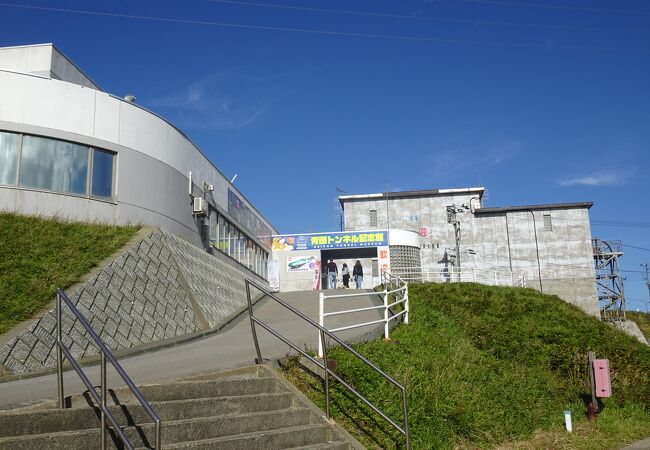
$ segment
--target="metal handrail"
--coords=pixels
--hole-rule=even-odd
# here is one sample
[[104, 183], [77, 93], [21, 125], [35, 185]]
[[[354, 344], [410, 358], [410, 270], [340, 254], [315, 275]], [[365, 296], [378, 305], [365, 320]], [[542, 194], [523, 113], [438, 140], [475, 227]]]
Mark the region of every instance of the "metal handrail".
[[[326, 328], [331, 332], [336, 332], [365, 327], [382, 323], [384, 324], [384, 339], [390, 339], [390, 322], [404, 315], [404, 323], [408, 325], [409, 316], [408, 283], [384, 270], [381, 275], [383, 290], [379, 291], [345, 294], [325, 295], [322, 291], [319, 295], [319, 326], [325, 327], [325, 319], [328, 317], [347, 314], [353, 314], [373, 310], [383, 310], [383, 319], [365, 322], [334, 328]], [[325, 300], [360, 297], [370, 295], [381, 295], [384, 304], [376, 306], [357, 308], [339, 311], [325, 312]], [[323, 357], [323, 349], [321, 337], [319, 333], [318, 340], [318, 354], [319, 358]], [[404, 304], [404, 310], [398, 313], [394, 312], [390, 309], [400, 304]], [[396, 302], [389, 303], [389, 295], [394, 295]], [[388, 290], [395, 285], [400, 286], [395, 289]], [[401, 291], [401, 298], [398, 299], [398, 295]]]
[[415, 267], [399, 267], [390, 269], [392, 273], [399, 273], [401, 277], [405, 280], [417, 282], [440, 281], [448, 282], [452, 283], [461, 281], [464, 282], [474, 282], [492, 285], [521, 286], [526, 287], [526, 281], [523, 273], [516, 273], [506, 268], [488, 269], [477, 268], [460, 270], [455, 270], [453, 267], [447, 272], [438, 268], [423, 268], [419, 266]]
[[[57, 293], [56, 309], [57, 357], [58, 396], [60, 410], [65, 408], [64, 397], [63, 372], [63, 354], [67, 358], [71, 365], [78, 375], [101, 410], [101, 449], [106, 450], [106, 418], [110, 422], [114, 430], [127, 449], [134, 450], [133, 445], [118, 423], [114, 415], [106, 405], [106, 392], [107, 388], [106, 377], [106, 360], [110, 361], [127, 386], [155, 423], [155, 449], [161, 450], [161, 420], [148, 402], [101, 339], [92, 328], [85, 317], [62, 290], [58, 288]], [[62, 340], [62, 301], [66, 304], [82, 325], [91, 338], [100, 349], [101, 359], [100, 390], [102, 395], [99, 395], [81, 367]]]
[[[406, 444], [406, 450], [410, 450], [410, 434], [408, 420], [408, 403], [405, 387], [351, 347], [342, 340], [307, 316], [272, 293], [251, 280], [245, 279], [249, 315], [258, 364], [262, 364], [263, 362], [255, 325], [257, 324], [324, 370], [325, 376], [326, 419], [330, 420], [330, 404], [329, 381], [330, 376], [340, 383], [365, 404], [405, 436]], [[400, 390], [402, 397], [403, 425], [401, 426], [388, 416], [328, 367], [327, 360], [327, 346], [324, 341], [326, 335], [333, 339], [336, 343], [351, 353]], [[319, 334], [323, 345], [324, 356], [322, 361], [315, 358], [260, 320], [254, 316], [250, 288], [251, 284], [259, 291], [273, 300], [319, 330]]]

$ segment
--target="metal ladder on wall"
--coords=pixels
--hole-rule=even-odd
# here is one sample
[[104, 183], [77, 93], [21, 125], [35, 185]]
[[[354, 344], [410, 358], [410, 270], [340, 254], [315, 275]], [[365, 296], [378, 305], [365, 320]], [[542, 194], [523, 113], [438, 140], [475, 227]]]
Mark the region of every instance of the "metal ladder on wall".
[[[56, 303], [56, 323], [58, 397], [59, 409], [65, 409], [63, 375], [63, 357], [65, 356], [77, 374], [88, 390], [101, 412], [101, 449], [105, 450], [106, 446], [108, 425], [107, 419], [114, 432], [128, 450], [134, 450], [134, 446], [118, 423], [115, 416], [106, 405], [107, 392], [106, 371], [106, 362], [109, 361], [123, 380], [129, 389], [155, 423], [155, 450], [161, 450], [161, 420], [148, 402], [101, 339], [95, 332], [83, 314], [79, 311], [62, 289], [58, 289]], [[83, 327], [99, 349], [101, 358], [100, 389], [99, 394], [67, 346], [62, 341], [62, 307], [65, 304]]]

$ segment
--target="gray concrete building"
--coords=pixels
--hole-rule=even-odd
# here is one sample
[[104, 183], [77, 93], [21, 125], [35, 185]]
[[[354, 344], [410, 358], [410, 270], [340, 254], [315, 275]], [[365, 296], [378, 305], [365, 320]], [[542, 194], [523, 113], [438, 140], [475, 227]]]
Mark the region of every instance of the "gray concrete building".
[[117, 224], [144, 224], [160, 227], [200, 247], [222, 256], [246, 273], [266, 277], [272, 235], [278, 233], [267, 220], [184, 133], [167, 120], [135, 103], [131, 97], [123, 98], [105, 92], [73, 62], [51, 44], [0, 48], [0, 210], [24, 214]]
[[401, 255], [400, 251], [390, 250], [390, 270], [408, 276], [439, 281], [476, 281], [497, 284], [525, 285], [550, 294], [555, 294], [595, 316], [600, 316], [596, 293], [589, 215], [590, 202], [518, 206], [499, 208], [483, 208], [483, 188], [464, 188], [395, 192], [340, 196], [339, 201], [343, 210], [345, 230], [399, 229], [419, 233], [419, 254]]

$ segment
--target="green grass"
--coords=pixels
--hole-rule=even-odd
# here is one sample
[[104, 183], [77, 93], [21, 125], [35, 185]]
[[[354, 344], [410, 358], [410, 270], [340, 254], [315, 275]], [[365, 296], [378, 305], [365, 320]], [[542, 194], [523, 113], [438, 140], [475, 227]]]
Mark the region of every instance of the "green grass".
[[[410, 288], [411, 323], [392, 331], [393, 342], [376, 341], [354, 346], [408, 388], [412, 445], [416, 449], [493, 448], [501, 445], [506, 448], [618, 448], [625, 442], [650, 436], [650, 348], [553, 296], [543, 295], [530, 289], [488, 287], [474, 284], [412, 284]], [[403, 449], [403, 437], [337, 385], [332, 393], [334, 417], [368, 448]], [[330, 357], [338, 361], [337, 372], [401, 424], [401, 404], [397, 391], [344, 351], [335, 349]], [[586, 423], [584, 402], [588, 397], [587, 351], [591, 351], [610, 360], [614, 397], [604, 400], [604, 408], [595, 424]], [[290, 364], [285, 371], [286, 376], [320, 405], [324, 405], [321, 380], [309, 375], [296, 364]], [[572, 409], [577, 431], [569, 436], [563, 429], [564, 409]]]
[[121, 247], [136, 233], [139, 227], [123, 227], [93, 224], [71, 223], [33, 217], [19, 216], [7, 213], [0, 213], [0, 335], [16, 324], [29, 318], [55, 298], [56, 288], [66, 288], [75, 283], [94, 266]]
[[645, 337], [650, 343], [650, 313], [642, 312], [635, 312], [627, 311], [626, 314], [627, 319], [634, 321], [638, 326]]

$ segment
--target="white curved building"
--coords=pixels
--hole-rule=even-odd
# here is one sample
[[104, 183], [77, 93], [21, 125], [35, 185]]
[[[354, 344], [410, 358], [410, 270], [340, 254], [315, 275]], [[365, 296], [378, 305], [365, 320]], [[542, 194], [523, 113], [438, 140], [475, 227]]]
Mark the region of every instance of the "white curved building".
[[105, 92], [52, 44], [0, 48], [0, 210], [43, 216], [54, 216], [76, 220], [123, 224], [137, 223], [161, 227], [213, 252], [223, 254], [264, 278], [274, 228], [183, 132], [156, 114], [136, 104]]

